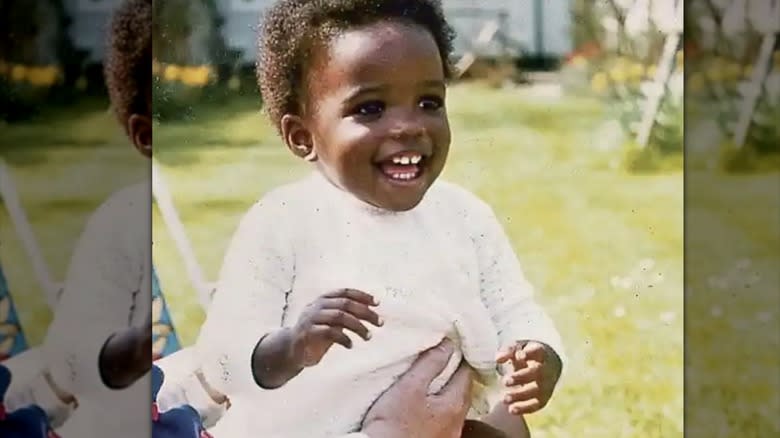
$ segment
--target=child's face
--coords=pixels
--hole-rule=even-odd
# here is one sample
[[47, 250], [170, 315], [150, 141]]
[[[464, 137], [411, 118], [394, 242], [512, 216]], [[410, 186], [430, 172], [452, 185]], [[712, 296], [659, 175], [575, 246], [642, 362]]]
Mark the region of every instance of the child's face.
[[304, 116], [298, 124], [294, 118], [287, 117], [282, 124], [285, 139], [297, 154], [302, 155], [312, 148], [319, 168], [331, 182], [367, 203], [390, 210], [403, 211], [415, 207], [441, 172], [445, 164], [450, 144], [450, 131], [445, 106], [445, 78], [439, 50], [431, 34], [422, 27], [394, 22], [383, 22], [344, 32], [331, 41], [328, 48], [315, 56], [309, 71], [308, 95], [304, 97]]

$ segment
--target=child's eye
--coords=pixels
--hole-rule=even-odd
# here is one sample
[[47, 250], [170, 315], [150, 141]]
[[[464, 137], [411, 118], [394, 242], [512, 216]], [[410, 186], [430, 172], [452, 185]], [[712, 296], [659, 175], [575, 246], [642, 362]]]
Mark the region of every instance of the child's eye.
[[384, 111], [385, 107], [384, 103], [380, 101], [369, 101], [361, 104], [354, 108], [352, 112], [353, 114], [361, 116], [375, 116], [380, 114]]
[[445, 101], [441, 97], [435, 96], [426, 96], [421, 99], [419, 103], [419, 107], [424, 110], [430, 111], [434, 111], [439, 109], [443, 107]]

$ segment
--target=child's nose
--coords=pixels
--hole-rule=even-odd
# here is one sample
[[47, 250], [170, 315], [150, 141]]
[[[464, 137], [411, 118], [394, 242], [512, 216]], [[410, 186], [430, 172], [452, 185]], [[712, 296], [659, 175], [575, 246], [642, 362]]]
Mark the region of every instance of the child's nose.
[[412, 139], [422, 137], [426, 131], [425, 126], [419, 118], [412, 115], [402, 115], [397, 118], [391, 130], [391, 135], [397, 139]]

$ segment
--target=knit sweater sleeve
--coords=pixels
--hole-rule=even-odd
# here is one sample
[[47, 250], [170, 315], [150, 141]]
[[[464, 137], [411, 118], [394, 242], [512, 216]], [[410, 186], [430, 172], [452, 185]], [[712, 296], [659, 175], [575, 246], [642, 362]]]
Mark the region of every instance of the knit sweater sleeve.
[[287, 295], [292, 289], [294, 270], [294, 259], [291, 242], [287, 230], [292, 228], [288, 218], [295, 215], [287, 214], [289, 207], [283, 202], [268, 197], [252, 207], [240, 222], [225, 255], [218, 282], [217, 290], [195, 346], [205, 379], [216, 389], [229, 397], [256, 387], [252, 372], [251, 356], [259, 340], [266, 334], [281, 327]]
[[468, 215], [471, 219], [473, 241], [475, 245], [479, 266], [480, 291], [482, 300], [485, 304], [498, 330], [500, 347], [506, 347], [520, 340], [541, 342], [553, 349], [564, 363], [565, 353], [561, 338], [551, 318], [535, 299], [534, 288], [525, 276], [519, 260], [506, 233], [491, 208], [481, 201], [474, 198]]
[[[73, 252], [63, 292], [55, 312], [43, 346], [46, 363], [54, 381], [64, 390], [80, 398], [107, 390], [99, 366], [99, 356], [107, 340], [114, 334], [131, 326], [138, 317], [137, 313], [146, 308], [141, 301], [150, 299], [141, 295], [144, 270], [149, 261], [148, 244], [144, 215], [148, 210], [142, 203], [151, 201], [143, 197], [144, 191], [135, 189], [123, 192], [108, 201], [90, 218]], [[130, 223], [130, 217], [139, 219]]]

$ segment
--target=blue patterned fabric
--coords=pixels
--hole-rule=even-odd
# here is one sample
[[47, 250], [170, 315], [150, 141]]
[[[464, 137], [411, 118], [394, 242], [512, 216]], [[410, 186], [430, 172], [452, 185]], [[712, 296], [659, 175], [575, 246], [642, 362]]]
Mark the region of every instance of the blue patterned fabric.
[[167, 356], [179, 350], [181, 346], [174, 327], [155, 269], [152, 267], [152, 300], [153, 322], [153, 356], [154, 360]]
[[21, 326], [1, 265], [0, 267], [0, 361], [1, 361], [27, 350], [28, 345], [21, 327]]
[[157, 408], [157, 396], [164, 381], [164, 372], [158, 367], [153, 365], [152, 370], [152, 438], [212, 438], [204, 429], [199, 415], [195, 409], [188, 405], [185, 405], [171, 409], [163, 413], [158, 413]]
[[30, 406], [18, 409], [11, 412], [6, 412], [2, 402], [9, 387], [12, 377], [10, 371], [5, 367], [0, 364], [0, 437], [7, 438], [59, 438], [50, 425], [47, 417], [44, 411], [38, 406]]

